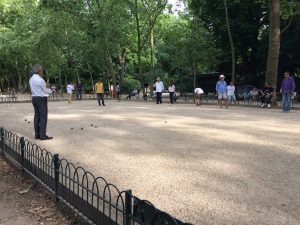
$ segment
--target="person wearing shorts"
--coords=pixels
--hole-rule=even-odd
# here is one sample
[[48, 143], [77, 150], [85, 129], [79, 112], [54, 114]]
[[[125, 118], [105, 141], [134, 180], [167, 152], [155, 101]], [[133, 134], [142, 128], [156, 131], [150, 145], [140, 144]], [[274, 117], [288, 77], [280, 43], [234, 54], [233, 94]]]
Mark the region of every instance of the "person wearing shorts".
[[219, 81], [217, 82], [216, 87], [216, 91], [218, 98], [218, 103], [220, 104], [220, 108], [223, 108], [223, 100], [225, 103], [225, 107], [228, 108], [228, 103], [227, 90], [228, 92], [227, 84], [225, 80], [225, 76], [224, 75], [220, 75]]

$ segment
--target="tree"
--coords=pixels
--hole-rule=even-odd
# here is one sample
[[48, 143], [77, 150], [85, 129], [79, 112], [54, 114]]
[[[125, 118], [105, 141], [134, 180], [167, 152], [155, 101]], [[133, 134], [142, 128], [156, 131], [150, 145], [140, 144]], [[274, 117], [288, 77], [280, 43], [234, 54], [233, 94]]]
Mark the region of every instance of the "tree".
[[227, 0], [224, 0], [225, 17], [227, 30], [228, 34], [228, 36], [230, 44], [231, 53], [232, 67], [232, 74], [231, 79], [234, 83], [235, 79], [235, 50], [232, 36], [229, 20], [227, 4]]
[[139, 79], [141, 83], [142, 89], [143, 91], [144, 81], [143, 69], [142, 60], [142, 54], [144, 50], [146, 44], [150, 37], [158, 17], [162, 13], [166, 6], [168, 0], [159, 0], [155, 1], [151, 0], [134, 0], [133, 4], [131, 4], [131, 11], [135, 19], [135, 26], [137, 37], [137, 43], [136, 48], [138, 68]]
[[277, 82], [278, 66], [279, 59], [280, 43], [280, 1], [278, 0], [269, 0], [270, 13], [269, 18], [270, 22], [269, 31], [269, 47], [267, 64], [266, 75], [266, 82], [270, 82], [272, 86], [274, 88], [275, 98], [274, 96], [273, 101], [276, 105], [277, 104], [276, 95]]
[[156, 28], [157, 32], [156, 39], [158, 52], [157, 55], [158, 66], [161, 71], [155, 71], [158, 73], [166, 74], [168, 79], [172, 79], [177, 84], [178, 90], [185, 91], [191, 91], [197, 84], [196, 76], [200, 73], [205, 71], [214, 70], [215, 65], [219, 63], [220, 50], [215, 45], [214, 37], [203, 25], [201, 20], [194, 16], [188, 13], [177, 16], [171, 15], [163, 15], [158, 21]]

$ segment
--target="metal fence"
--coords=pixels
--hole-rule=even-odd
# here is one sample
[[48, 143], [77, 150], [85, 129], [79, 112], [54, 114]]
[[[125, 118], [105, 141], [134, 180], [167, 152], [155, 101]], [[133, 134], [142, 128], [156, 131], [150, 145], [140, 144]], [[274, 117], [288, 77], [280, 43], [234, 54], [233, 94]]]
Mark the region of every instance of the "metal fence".
[[104, 225], [192, 225], [190, 224], [181, 222], [165, 212], [161, 211], [148, 201], [139, 198], [133, 195], [131, 190], [121, 191], [115, 186], [102, 177], [97, 177], [83, 168], [76, 166], [65, 159], [60, 158], [58, 154], [53, 154], [37, 145], [22, 137], [1, 127], [1, 152], [6, 158], [22, 168], [22, 171], [26, 172], [48, 189], [56, 198], [57, 204], [64, 203], [91, 224]]

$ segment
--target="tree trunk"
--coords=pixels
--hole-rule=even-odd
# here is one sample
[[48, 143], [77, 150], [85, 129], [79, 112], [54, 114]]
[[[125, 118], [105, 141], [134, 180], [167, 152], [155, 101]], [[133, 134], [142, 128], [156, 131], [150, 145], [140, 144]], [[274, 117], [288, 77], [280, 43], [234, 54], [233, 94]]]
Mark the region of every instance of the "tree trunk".
[[[196, 88], [196, 82], [197, 68], [197, 63], [194, 62], [192, 66], [193, 79], [194, 87], [194, 91]], [[195, 97], [194, 98], [194, 103], [195, 101]], [[193, 94], [195, 95], [195, 93]]]
[[62, 82], [61, 73], [59, 70], [59, 78], [60, 90], [60, 94], [63, 99], [63, 87]]
[[77, 82], [81, 82], [80, 80], [80, 76], [79, 73], [77, 66], [76, 68], [76, 72], [77, 78]]
[[151, 57], [151, 61], [150, 59], [151, 63], [151, 68], [155, 67], [154, 66], [154, 27], [152, 27], [150, 35], [150, 43]]
[[196, 87], [196, 82], [197, 68], [197, 64], [195, 63], [194, 62], [192, 68], [193, 66], [192, 70], [193, 74], [194, 90], [197, 88]]
[[225, 15], [226, 19], [226, 25], [229, 39], [231, 50], [232, 66], [232, 82], [236, 81], [235, 80], [235, 50], [232, 36], [229, 20], [227, 4], [227, 0], [224, 0]]
[[119, 62], [121, 67], [120, 80], [120, 89], [122, 92], [124, 82], [125, 72], [125, 67], [126, 53], [126, 49], [124, 48], [122, 52], [120, 54], [119, 58]]
[[277, 85], [278, 67], [279, 58], [280, 44], [280, 0], [269, 0], [270, 13], [269, 18], [270, 23], [269, 30], [269, 47], [267, 64], [266, 75], [266, 82], [270, 82], [274, 90], [273, 104], [277, 105], [276, 92]]
[[21, 91], [22, 85], [21, 86], [22, 82], [22, 76], [19, 70], [18, 63], [17, 59], [15, 62], [15, 65], [18, 76], [18, 80], [17, 91]]
[[141, 56], [143, 48], [142, 47], [141, 33], [140, 26], [140, 21], [138, 7], [138, 2], [139, 1], [135, 0], [135, 11], [136, 9], [135, 16], [136, 23], [137, 35], [137, 46], [138, 64], [138, 68], [139, 78], [141, 85], [141, 89], [144, 93], [144, 81], [143, 76], [142, 63]]
[[116, 92], [115, 94], [116, 90], [116, 80], [115, 71], [114, 71], [112, 58], [113, 57], [109, 56], [109, 66], [111, 75], [113, 82], [113, 98], [117, 97], [116, 96]]
[[95, 91], [94, 88], [95, 83], [94, 85], [93, 75], [91, 71], [89, 63], [87, 63], [88, 69], [90, 75], [91, 83], [92, 90], [93, 92]]

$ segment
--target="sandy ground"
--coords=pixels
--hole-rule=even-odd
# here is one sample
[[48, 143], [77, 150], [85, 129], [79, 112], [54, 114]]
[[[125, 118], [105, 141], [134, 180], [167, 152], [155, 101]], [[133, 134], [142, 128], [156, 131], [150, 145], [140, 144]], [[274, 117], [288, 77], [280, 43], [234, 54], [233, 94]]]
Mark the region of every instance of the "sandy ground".
[[[69, 105], [64, 102], [49, 103], [49, 116], [48, 133], [56, 138], [51, 141], [35, 141], [40, 145], [88, 169], [97, 175], [105, 177], [122, 189], [132, 189], [134, 194], [153, 203], [158, 207], [185, 221], [198, 225], [229, 224], [285, 225], [300, 224], [300, 110], [286, 114], [277, 109], [268, 109], [237, 107], [226, 109], [220, 109], [216, 106], [172, 105], [167, 104], [159, 105], [151, 103], [107, 101], [107, 107], [99, 107], [95, 101], [81, 101]], [[33, 123], [24, 122], [33, 120], [33, 109], [31, 104], [0, 104], [0, 124], [29, 138], [33, 137]]]

